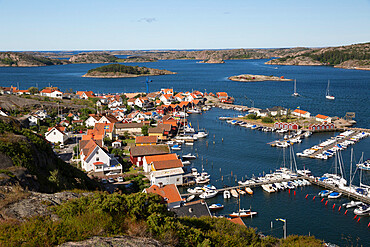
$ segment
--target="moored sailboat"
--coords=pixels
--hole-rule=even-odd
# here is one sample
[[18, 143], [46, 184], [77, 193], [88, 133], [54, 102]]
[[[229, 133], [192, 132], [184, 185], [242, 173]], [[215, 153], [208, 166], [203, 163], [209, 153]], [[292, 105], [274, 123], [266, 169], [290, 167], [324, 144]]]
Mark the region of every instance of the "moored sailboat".
[[326, 99], [333, 100], [335, 99], [335, 97], [331, 95], [330, 94], [329, 90], [330, 84], [330, 80], [328, 80], [328, 83], [326, 93]]

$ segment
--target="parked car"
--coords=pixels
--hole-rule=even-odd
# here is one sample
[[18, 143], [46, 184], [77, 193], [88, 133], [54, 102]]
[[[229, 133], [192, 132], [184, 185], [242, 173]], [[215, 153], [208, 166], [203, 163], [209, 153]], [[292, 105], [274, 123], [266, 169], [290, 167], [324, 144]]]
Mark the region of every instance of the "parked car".
[[114, 183], [116, 181], [112, 178], [108, 178], [109, 183]]
[[124, 182], [124, 181], [123, 177], [118, 177], [117, 180], [119, 182]]
[[107, 179], [103, 178], [102, 180], [101, 178], [101, 182], [104, 184], [106, 184], [108, 182]]
[[104, 175], [108, 176], [120, 174], [117, 172], [108, 172], [108, 173]]

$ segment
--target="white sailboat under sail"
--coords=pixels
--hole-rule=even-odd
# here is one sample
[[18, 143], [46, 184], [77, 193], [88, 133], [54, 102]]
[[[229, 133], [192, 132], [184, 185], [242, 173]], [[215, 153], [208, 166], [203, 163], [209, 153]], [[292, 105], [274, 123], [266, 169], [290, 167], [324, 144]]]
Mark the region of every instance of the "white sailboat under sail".
[[333, 100], [335, 99], [335, 97], [331, 95], [330, 94], [329, 90], [330, 84], [330, 80], [328, 80], [328, 83], [326, 91], [326, 99]]
[[297, 97], [301, 95], [297, 93], [296, 86], [296, 80], [294, 80], [294, 93], [291, 95]]

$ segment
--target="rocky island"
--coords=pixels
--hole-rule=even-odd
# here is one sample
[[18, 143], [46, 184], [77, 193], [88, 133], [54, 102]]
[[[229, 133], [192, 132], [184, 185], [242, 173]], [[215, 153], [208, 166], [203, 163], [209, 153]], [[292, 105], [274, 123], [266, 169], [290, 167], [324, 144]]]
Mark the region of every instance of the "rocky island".
[[89, 70], [83, 77], [104, 78], [117, 78], [134, 77], [145, 76], [162, 75], [175, 74], [177, 73], [166, 70], [162, 70], [150, 68], [134, 66], [127, 66], [119, 64], [109, 64], [111, 65], [107, 65], [93, 69]]
[[258, 75], [244, 74], [242, 75], [232, 76], [227, 79], [234, 81], [246, 82], [263, 81], [292, 81], [292, 79], [287, 79], [283, 77], [285, 76], [278, 77], [270, 75], [271, 76], [262, 75]]
[[25, 54], [26, 53], [14, 52], [0, 52], [0, 67], [33, 67], [42, 66], [57, 65], [68, 64], [69, 62], [65, 60], [47, 58], [42, 56]]
[[204, 60], [197, 62], [200, 63], [205, 63], [216, 64], [220, 64], [225, 63], [224, 60], [223, 60], [219, 58], [211, 58], [209, 59]]
[[72, 63], [116, 63], [118, 58], [113, 55], [107, 53], [101, 52], [90, 52], [88, 53], [82, 53], [75, 55], [71, 56], [69, 60]]
[[134, 63], [151, 62], [157, 62], [158, 60], [159, 59], [150, 57], [142, 56], [130, 56], [125, 59], [117, 59], [117, 62], [122, 63]]

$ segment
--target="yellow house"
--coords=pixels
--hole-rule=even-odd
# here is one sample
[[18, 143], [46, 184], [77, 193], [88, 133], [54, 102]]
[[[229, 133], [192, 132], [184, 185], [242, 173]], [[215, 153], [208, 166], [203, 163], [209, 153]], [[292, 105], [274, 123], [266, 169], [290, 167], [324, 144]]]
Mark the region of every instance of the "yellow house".
[[156, 145], [158, 140], [158, 136], [154, 135], [152, 136], [136, 136], [135, 141], [135, 145], [138, 146], [155, 145]]

